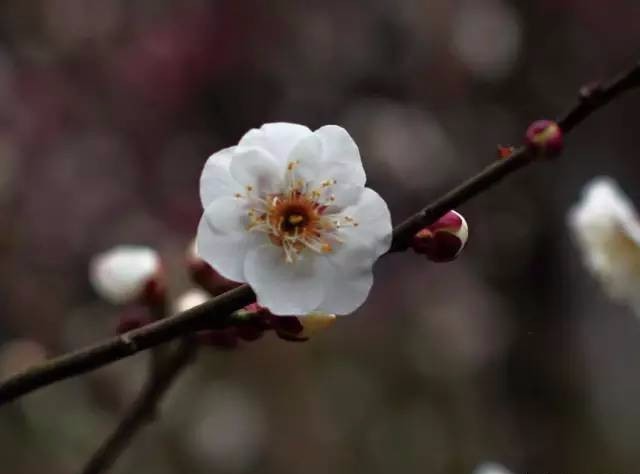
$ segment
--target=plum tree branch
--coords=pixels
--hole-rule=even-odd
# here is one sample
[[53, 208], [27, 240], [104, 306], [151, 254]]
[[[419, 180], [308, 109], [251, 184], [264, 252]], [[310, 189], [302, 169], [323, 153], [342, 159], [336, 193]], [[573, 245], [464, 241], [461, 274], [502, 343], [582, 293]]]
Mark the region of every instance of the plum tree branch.
[[117, 427], [96, 451], [82, 470], [82, 474], [99, 474], [107, 471], [118, 458], [139, 431], [147, 424], [153, 421], [160, 402], [182, 371], [195, 356], [197, 347], [195, 343], [188, 338], [184, 338], [180, 343], [161, 363], [157, 362], [150, 370], [150, 376], [139, 396], [120, 421]]
[[[231, 313], [254, 301], [256, 296], [247, 285], [242, 285], [192, 309], [122, 335], [53, 359], [11, 377], [0, 384], [0, 406], [28, 393], [61, 380], [79, 375], [201, 329], [210, 328], [221, 329], [229, 325]], [[448, 211], [460, 205], [499, 183], [502, 179], [536, 160], [527, 148], [522, 145], [508, 158], [492, 163], [479, 173], [443, 195], [396, 227], [393, 233], [393, 242], [390, 252], [407, 250], [409, 239], [421, 228], [434, 222]], [[640, 87], [640, 63], [636, 63], [632, 68], [610, 81], [581, 88], [578, 102], [557, 122], [565, 133], [569, 132], [598, 110], [627, 91]]]

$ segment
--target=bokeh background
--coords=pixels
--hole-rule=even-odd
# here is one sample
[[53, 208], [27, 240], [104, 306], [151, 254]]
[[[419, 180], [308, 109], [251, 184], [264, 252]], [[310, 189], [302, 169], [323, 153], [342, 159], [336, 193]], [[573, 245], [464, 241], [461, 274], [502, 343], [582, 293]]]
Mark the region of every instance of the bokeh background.
[[[496, 145], [517, 143], [530, 120], [561, 113], [573, 103], [581, 84], [613, 74], [638, 59], [640, 4], [634, 0], [324, 0], [319, 2], [287, 0], [2, 0], [0, 6], [0, 374], [5, 377], [26, 366], [112, 335], [119, 310], [100, 301], [87, 282], [87, 264], [93, 254], [120, 243], [151, 245], [163, 254], [175, 296], [191, 286], [182, 259], [199, 219], [198, 177], [207, 155], [238, 140], [250, 128], [271, 121], [294, 121], [317, 127], [331, 122], [345, 126], [359, 142], [371, 185], [387, 199], [396, 222], [495, 158]], [[628, 474], [640, 465], [640, 323], [628, 309], [609, 302], [585, 272], [565, 226], [566, 212], [589, 177], [612, 174], [639, 204], [640, 95], [635, 94], [593, 117], [568, 139], [567, 152], [559, 161], [533, 166], [461, 208], [471, 226], [471, 241], [462, 259], [439, 266], [407, 253], [379, 262], [374, 290], [364, 307], [306, 345], [269, 337], [228, 353], [206, 348], [171, 393], [158, 421], [140, 436], [114, 468], [113, 473], [192, 474], [402, 473], [467, 474], [481, 461], [498, 461], [520, 474]], [[48, 387], [0, 410], [0, 470], [6, 474], [75, 473], [114, 426], [141, 386], [147, 367], [144, 353], [83, 377]]]

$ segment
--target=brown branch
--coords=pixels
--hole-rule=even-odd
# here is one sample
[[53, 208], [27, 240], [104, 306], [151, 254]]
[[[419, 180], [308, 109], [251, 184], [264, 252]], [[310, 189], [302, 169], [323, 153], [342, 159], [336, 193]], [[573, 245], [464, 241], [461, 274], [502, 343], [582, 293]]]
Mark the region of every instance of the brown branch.
[[[255, 294], [247, 285], [243, 285], [190, 310], [118, 337], [55, 359], [16, 375], [0, 384], [0, 405], [5, 404], [27, 393], [60, 380], [81, 374], [206, 327], [223, 328], [228, 324], [230, 313], [254, 301]], [[522, 146], [509, 158], [491, 164], [484, 170], [447, 193], [396, 227], [393, 234], [392, 252], [406, 249], [408, 241], [417, 230], [432, 223], [449, 210], [460, 205], [495, 185], [506, 176], [534, 161], [527, 149]], [[607, 83], [581, 89], [580, 102], [558, 121], [565, 134], [569, 132], [593, 113], [628, 90], [640, 87], [640, 62], [622, 75]]]
[[181, 372], [195, 356], [197, 347], [196, 342], [189, 338], [183, 340], [180, 344], [161, 364], [155, 365], [148, 381], [137, 399], [124, 416], [115, 430], [98, 449], [82, 470], [82, 474], [100, 474], [107, 471], [115, 462], [127, 446], [142, 428], [153, 421], [159, 404], [164, 396]]
[[201, 305], [179, 314], [148, 325], [83, 349], [58, 357], [20, 373], [0, 383], [0, 405], [5, 404], [25, 394], [58, 381], [90, 371], [185, 335], [205, 328], [220, 329], [226, 328], [230, 321], [229, 315], [234, 311], [255, 301], [255, 294], [246, 284], [219, 296]]
[[[394, 238], [390, 252], [405, 250], [411, 237], [422, 228], [432, 223], [450, 210], [469, 200], [496, 184], [506, 176], [530, 163], [535, 159], [523, 145], [515, 151], [508, 159], [501, 160], [490, 165], [481, 172], [450, 191], [409, 218], [394, 229]], [[640, 61], [630, 69], [606, 84], [596, 83], [581, 88], [579, 96], [579, 102], [575, 105], [562, 117], [558, 119], [557, 123], [566, 135], [596, 111], [606, 105], [626, 91], [640, 87]]]

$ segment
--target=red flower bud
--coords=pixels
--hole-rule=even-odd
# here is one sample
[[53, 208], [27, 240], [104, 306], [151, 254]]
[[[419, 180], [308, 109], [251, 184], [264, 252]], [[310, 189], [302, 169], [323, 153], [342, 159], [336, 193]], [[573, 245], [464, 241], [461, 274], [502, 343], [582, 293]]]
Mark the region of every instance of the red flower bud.
[[525, 140], [528, 147], [536, 156], [545, 157], [554, 157], [560, 154], [563, 148], [563, 134], [562, 130], [556, 122], [548, 120], [539, 120], [532, 123], [528, 128], [525, 135]]
[[497, 153], [498, 159], [506, 159], [511, 157], [515, 150], [515, 147], [511, 146], [507, 146], [499, 145], [497, 147]]
[[459, 255], [467, 243], [468, 237], [468, 226], [463, 216], [455, 211], [450, 211], [434, 223], [420, 230], [413, 238], [411, 244], [412, 249], [417, 253], [425, 256], [430, 260], [436, 262], [447, 262], [455, 260]]

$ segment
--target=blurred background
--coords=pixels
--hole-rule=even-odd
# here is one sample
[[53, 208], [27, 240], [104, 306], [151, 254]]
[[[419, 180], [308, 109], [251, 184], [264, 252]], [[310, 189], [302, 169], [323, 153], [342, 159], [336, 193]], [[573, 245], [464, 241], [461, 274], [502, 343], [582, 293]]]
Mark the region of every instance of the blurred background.
[[[396, 222], [495, 158], [497, 144], [516, 144], [530, 120], [558, 115], [574, 103], [577, 89], [586, 82], [614, 74], [638, 59], [640, 3], [634, 0], [325, 0], [317, 3], [288, 0], [3, 0], [0, 5], [0, 371], [2, 378], [37, 362], [113, 335], [119, 310], [100, 301], [87, 282], [87, 265], [93, 254], [120, 243], [151, 245], [163, 254], [175, 296], [191, 286], [182, 259], [199, 219], [198, 176], [208, 155], [235, 142], [250, 128], [271, 121], [296, 121], [315, 128], [331, 122], [345, 126], [359, 143], [371, 185], [387, 199]], [[365, 306], [307, 344], [296, 344], [269, 337], [230, 352], [205, 349], [168, 397], [158, 422], [144, 432], [113, 468], [113, 473], [192, 474], [399, 473], [464, 474], [482, 461], [497, 460], [519, 474], [620, 474], [634, 472], [640, 462], [637, 439], [640, 428], [640, 323], [629, 310], [610, 302], [584, 270], [565, 227], [566, 212], [589, 177], [609, 173], [640, 203], [638, 148], [640, 96], [636, 93], [593, 117], [568, 139], [566, 154], [559, 161], [533, 166], [461, 208], [471, 227], [470, 246], [457, 262], [440, 266], [406, 253], [379, 262], [374, 290]], [[144, 353], [82, 377], [51, 386], [0, 410], [0, 456], [3, 474], [75, 473], [114, 426], [145, 380], [147, 358]]]

